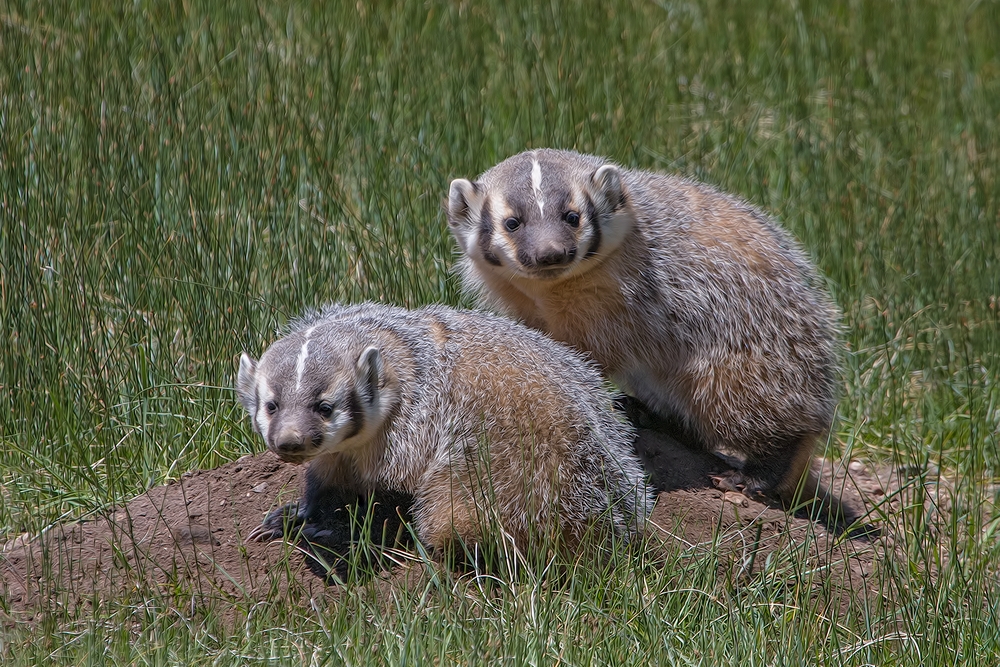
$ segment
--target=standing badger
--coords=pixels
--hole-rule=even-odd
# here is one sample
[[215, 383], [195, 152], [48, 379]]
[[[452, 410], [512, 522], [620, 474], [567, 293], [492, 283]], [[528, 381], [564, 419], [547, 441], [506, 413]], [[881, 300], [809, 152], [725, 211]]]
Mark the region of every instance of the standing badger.
[[572, 549], [592, 533], [627, 541], [637, 533], [651, 510], [652, 499], [633, 449], [633, 430], [614, 416], [612, 399], [595, 367], [567, 348], [514, 322], [483, 313], [457, 311], [439, 306], [412, 311], [371, 303], [351, 306], [333, 305], [300, 320], [257, 361], [243, 353], [236, 386], [240, 401], [269, 448], [286, 462], [309, 462], [303, 500], [272, 512], [254, 535], [265, 540], [282, 536], [286, 517], [306, 527], [329, 510], [322, 500], [343, 490], [396, 492], [413, 496], [412, 518], [417, 537], [437, 554], [453, 553], [455, 536], [473, 548], [491, 536], [483, 531], [498, 529], [522, 550], [552, 541]]
[[[560, 150], [542, 149], [513, 156], [485, 172], [476, 182], [456, 178], [449, 186], [448, 223], [464, 255], [458, 267], [467, 288], [478, 293], [484, 302], [590, 354], [619, 387], [705, 446], [735, 468], [714, 479], [718, 488], [773, 495], [790, 505], [802, 481], [804, 499], [817, 493], [817, 479], [808, 471], [816, 441], [828, 434], [835, 408], [838, 365], [838, 315], [808, 260], [790, 236], [749, 204], [704, 185], [674, 176], [625, 169], [597, 157]], [[820, 493], [822, 508], [835, 528], [854, 520], [836, 500]]]

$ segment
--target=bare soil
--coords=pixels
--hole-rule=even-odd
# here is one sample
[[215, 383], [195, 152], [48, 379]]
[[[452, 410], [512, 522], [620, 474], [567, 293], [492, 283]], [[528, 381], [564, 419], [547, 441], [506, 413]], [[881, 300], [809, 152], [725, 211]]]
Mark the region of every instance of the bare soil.
[[[278, 590], [287, 601], [306, 605], [338, 598], [342, 586], [328, 584], [308, 567], [310, 559], [285, 542], [255, 542], [246, 538], [272, 508], [299, 496], [302, 468], [284, 463], [267, 453], [245, 457], [216, 469], [191, 472], [178, 481], [154, 488], [99, 518], [56, 526], [41, 535], [25, 535], [0, 546], [0, 617], [5, 609], [9, 620], [31, 620], [52, 611], [88, 608], [105, 600], [156, 590], [193, 608], [210, 600], [249, 606]], [[686, 549], [695, 555], [703, 548], [718, 555], [720, 568], [739, 578], [753, 578], [765, 565], [768, 555], [792, 545], [802, 545], [811, 568], [808, 586], [843, 589], [842, 601], [878, 594], [877, 587], [869, 582], [877, 557], [887, 552], [890, 536], [859, 540], [831, 535], [821, 524], [735, 493], [713, 489], [709, 476], [725, 469], [716, 458], [687, 448], [666, 436], [642, 430], [637, 446], [660, 493], [651, 520], [649, 549]], [[882, 519], [898, 509], [898, 491], [906, 482], [905, 476], [887, 468], [876, 472], [858, 463], [839, 465], [816, 459], [815, 465], [827, 484], [857, 508], [876, 509]], [[405, 584], [420, 567], [413, 559], [380, 575], [387, 587]]]

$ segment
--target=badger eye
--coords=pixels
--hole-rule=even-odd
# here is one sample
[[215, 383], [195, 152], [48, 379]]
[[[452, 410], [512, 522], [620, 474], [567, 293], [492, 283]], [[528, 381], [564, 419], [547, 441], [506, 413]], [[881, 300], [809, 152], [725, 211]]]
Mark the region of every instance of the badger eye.
[[574, 211], [568, 211], [564, 217], [565, 221], [572, 227], [578, 227], [580, 223], [580, 217], [578, 213]]
[[504, 226], [507, 231], [511, 232], [516, 231], [519, 227], [521, 223], [516, 217], [509, 217], [504, 222]]
[[269, 401], [265, 403], [265, 409], [268, 414], [273, 414], [277, 411], [278, 407], [277, 403], [273, 401]]
[[332, 414], [334, 409], [332, 404], [328, 402], [324, 401], [317, 404], [316, 408], [316, 412], [325, 418], [329, 418]]

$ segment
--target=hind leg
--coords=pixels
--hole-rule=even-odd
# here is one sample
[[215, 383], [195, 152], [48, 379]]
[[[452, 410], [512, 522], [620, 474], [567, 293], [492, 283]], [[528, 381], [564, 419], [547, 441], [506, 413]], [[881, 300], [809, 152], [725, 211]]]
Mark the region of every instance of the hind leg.
[[[451, 463], [425, 481], [413, 509], [414, 523], [421, 541], [437, 559], [456, 569], [474, 568], [487, 571], [497, 569], [503, 562], [515, 562], [510, 558], [526, 545], [525, 517], [527, 513], [518, 489], [529, 480], [511, 480], [509, 462], [489, 470], [463, 459]], [[517, 481], [512, 492], [511, 481]]]
[[786, 503], [792, 500], [804, 475], [808, 470], [813, 454], [815, 435], [809, 434], [788, 436], [771, 440], [751, 451], [731, 451], [725, 448], [715, 452], [718, 457], [734, 468], [712, 478], [718, 488], [727, 491], [738, 491], [750, 496], [770, 496]]
[[763, 459], [748, 457], [740, 458], [724, 452], [715, 454], [733, 469], [712, 476], [712, 481], [716, 487], [724, 491], [735, 491], [751, 496], [770, 496], [783, 501], [791, 500], [812, 457], [812, 451], [809, 447], [805, 446], [796, 449], [791, 449]]
[[413, 508], [413, 523], [420, 541], [436, 556], [446, 554], [453, 549], [456, 539], [472, 544], [478, 542], [481, 536], [482, 518], [478, 516], [477, 507], [471, 496], [470, 489], [448, 470], [442, 470], [428, 478], [416, 496]]
[[[814, 444], [818, 436], [809, 434], [771, 442], [770, 454], [764, 457], [748, 455], [745, 463], [741, 467], [713, 477], [713, 482], [717, 488], [726, 491], [738, 491], [750, 496], [764, 496], [778, 500], [785, 509], [797, 512], [802, 511], [814, 520], [820, 521], [835, 533], [841, 533], [857, 521], [859, 514], [843, 504], [839, 498], [820, 486], [819, 481], [810, 469], [814, 453]], [[870, 529], [864, 527], [863, 532], [870, 533]]]

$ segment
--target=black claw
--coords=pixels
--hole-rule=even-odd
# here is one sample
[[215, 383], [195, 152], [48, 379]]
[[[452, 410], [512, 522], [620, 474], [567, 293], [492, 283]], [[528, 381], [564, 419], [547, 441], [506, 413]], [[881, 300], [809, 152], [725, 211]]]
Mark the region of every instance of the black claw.
[[348, 576], [348, 559], [352, 552], [360, 548], [359, 561], [374, 571], [389, 564], [381, 558], [380, 547], [392, 547], [399, 538], [404, 545], [407, 541], [408, 533], [401, 525], [413, 501], [411, 496], [380, 491], [372, 495], [359, 496], [334, 489], [323, 489], [323, 493], [313, 493], [308, 503], [292, 502], [277, 508], [268, 513], [260, 525], [248, 534], [248, 540], [267, 541], [282, 539], [295, 543], [307, 556], [306, 563], [310, 570], [332, 583], [346, 580]]
[[249, 534], [248, 538], [257, 541], [269, 541], [289, 537], [293, 537], [303, 528], [306, 520], [304, 510], [300, 509], [299, 504], [292, 502], [277, 508], [268, 513], [260, 525]]

